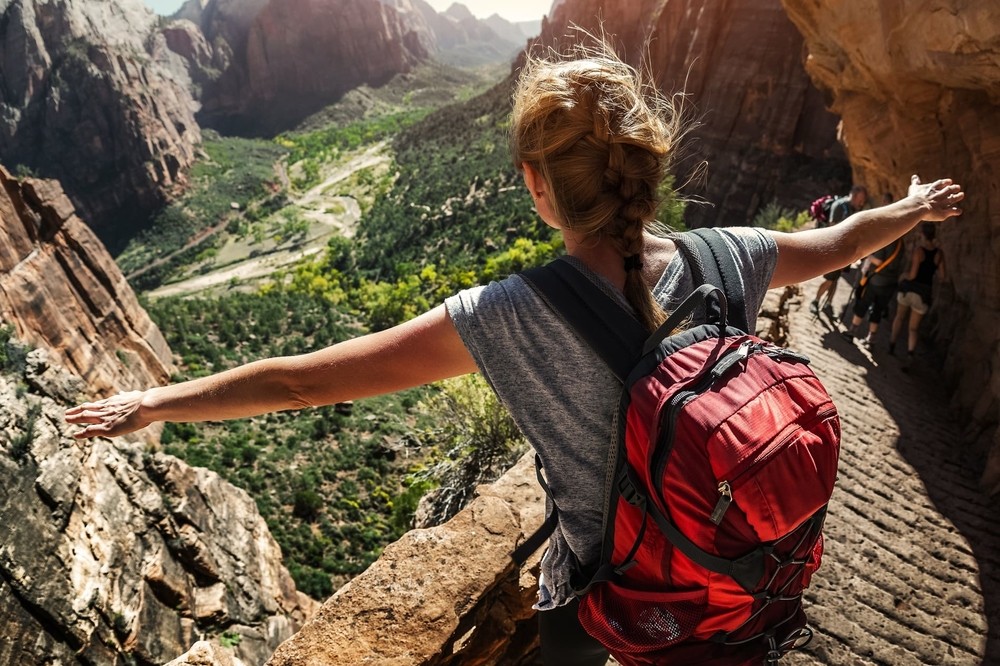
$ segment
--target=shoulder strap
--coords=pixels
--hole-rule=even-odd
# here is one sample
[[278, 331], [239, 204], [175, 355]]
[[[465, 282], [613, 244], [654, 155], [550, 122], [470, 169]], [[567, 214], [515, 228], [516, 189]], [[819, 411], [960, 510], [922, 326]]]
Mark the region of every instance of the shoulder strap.
[[628, 311], [566, 260], [556, 260], [544, 266], [527, 270], [520, 274], [553, 311], [560, 315], [587, 344], [602, 358], [619, 380], [624, 383], [641, 353], [643, 345], [649, 334], [632, 313]]
[[902, 239], [897, 239], [896, 244], [893, 251], [889, 257], [882, 261], [879, 265], [869, 272], [861, 277], [859, 281], [859, 286], [865, 286], [871, 277], [879, 273], [891, 264], [896, 259], [899, 254], [903, 244]]
[[670, 236], [691, 266], [695, 287], [708, 284], [722, 288], [728, 304], [727, 318], [729, 325], [750, 333], [746, 315], [745, 301], [738, 269], [727, 243], [715, 228], [702, 228], [683, 233], [677, 233]]

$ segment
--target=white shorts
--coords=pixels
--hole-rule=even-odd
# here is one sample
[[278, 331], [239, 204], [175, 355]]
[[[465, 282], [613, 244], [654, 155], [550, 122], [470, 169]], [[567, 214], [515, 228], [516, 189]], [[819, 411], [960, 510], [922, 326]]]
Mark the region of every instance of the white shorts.
[[915, 312], [922, 315], [927, 313], [929, 309], [929, 305], [924, 302], [920, 294], [912, 291], [907, 292], [897, 292], [897, 303], [902, 306], [910, 307]]

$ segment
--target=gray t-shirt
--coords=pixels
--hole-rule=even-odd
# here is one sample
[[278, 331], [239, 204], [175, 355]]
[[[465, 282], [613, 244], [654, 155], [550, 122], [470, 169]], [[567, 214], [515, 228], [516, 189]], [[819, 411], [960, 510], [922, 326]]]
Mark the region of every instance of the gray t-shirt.
[[[480, 370], [542, 460], [549, 487], [559, 511], [559, 522], [542, 562], [543, 589], [539, 607], [544, 609], [564, 604], [572, 599], [570, 576], [575, 567], [593, 565], [599, 559], [602, 536], [602, 503], [613, 413], [622, 387], [606, 365], [536, 294], [519, 275], [513, 275], [504, 280], [465, 290], [447, 299], [446, 306], [458, 332]], [[773, 274], [778, 249], [770, 236], [755, 228], [720, 228], [739, 270], [751, 330]], [[654, 297], [669, 312], [694, 290], [691, 269], [680, 252], [676, 252], [653, 290]], [[581, 271], [631, 311], [623, 295], [609, 281], [587, 269], [580, 261], [568, 258]]]

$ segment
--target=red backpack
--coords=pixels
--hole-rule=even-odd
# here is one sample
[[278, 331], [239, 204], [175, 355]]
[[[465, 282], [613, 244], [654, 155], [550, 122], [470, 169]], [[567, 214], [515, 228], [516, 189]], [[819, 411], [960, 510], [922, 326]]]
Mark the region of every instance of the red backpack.
[[809, 211], [810, 216], [816, 221], [816, 227], [827, 227], [830, 223], [830, 216], [833, 205], [837, 197], [833, 195], [825, 195], [815, 200], [810, 204]]
[[[559, 260], [522, 274], [546, 302], [605, 360], [624, 385], [615, 420], [616, 433], [605, 496], [605, 534], [598, 567], [583, 573], [579, 614], [581, 625], [623, 664], [772, 664], [811, 638], [800, 599], [822, 557], [822, 526], [837, 472], [840, 426], [835, 406], [803, 355], [771, 345], [748, 332], [734, 261], [724, 240], [712, 229], [702, 229], [672, 237], [691, 265], [698, 288], [651, 337], [634, 317], [568, 262]], [[541, 529], [514, 553], [520, 563], [546, 538], [558, 520], [558, 506]], [[705, 323], [680, 330], [691, 317]]]

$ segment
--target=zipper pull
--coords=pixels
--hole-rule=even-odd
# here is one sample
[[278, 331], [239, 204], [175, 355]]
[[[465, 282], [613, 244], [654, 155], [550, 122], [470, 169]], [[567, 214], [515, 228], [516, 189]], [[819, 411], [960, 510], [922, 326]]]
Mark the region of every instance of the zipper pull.
[[722, 481], [717, 488], [720, 495], [710, 519], [714, 524], [719, 525], [733, 500], [730, 484], [726, 481]]

